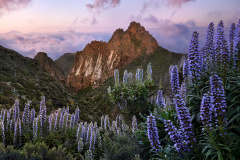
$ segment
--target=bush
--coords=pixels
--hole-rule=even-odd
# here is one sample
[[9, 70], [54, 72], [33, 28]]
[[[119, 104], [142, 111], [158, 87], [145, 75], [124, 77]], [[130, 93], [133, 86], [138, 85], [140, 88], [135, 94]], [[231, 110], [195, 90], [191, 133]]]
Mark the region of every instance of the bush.
[[136, 141], [131, 137], [126, 134], [114, 135], [111, 140], [108, 134], [105, 134], [104, 139], [104, 143], [103, 141], [104, 147], [104, 151], [102, 160], [111, 160], [115, 159], [120, 160], [129, 160], [133, 159], [135, 155], [139, 154], [140, 150], [140, 148]]
[[73, 156], [69, 153], [67, 153], [65, 148], [64, 148], [60, 145], [58, 148], [54, 147], [50, 149], [44, 142], [37, 142], [36, 144], [30, 143], [26, 143], [23, 148], [18, 150], [13, 148], [12, 146], [7, 146], [7, 148], [6, 149], [3, 143], [0, 143], [0, 159], [3, 160], [74, 160]]

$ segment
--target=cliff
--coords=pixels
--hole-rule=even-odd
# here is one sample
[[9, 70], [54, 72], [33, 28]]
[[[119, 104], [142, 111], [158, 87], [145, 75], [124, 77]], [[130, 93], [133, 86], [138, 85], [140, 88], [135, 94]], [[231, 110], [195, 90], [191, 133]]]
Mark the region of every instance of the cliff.
[[146, 31], [145, 28], [138, 23], [132, 21], [126, 32], [122, 29], [117, 29], [113, 34], [111, 38], [108, 43], [100, 41], [93, 41], [89, 44], [87, 44], [83, 51], [77, 52], [73, 66], [67, 80], [67, 84], [72, 87], [76, 91], [87, 87], [93, 85], [93, 87], [97, 87], [99, 83], [104, 81], [111, 76], [112, 76], [115, 69], [120, 69], [128, 64], [141, 55], [144, 54], [150, 55], [158, 48], [158, 44], [155, 38]]

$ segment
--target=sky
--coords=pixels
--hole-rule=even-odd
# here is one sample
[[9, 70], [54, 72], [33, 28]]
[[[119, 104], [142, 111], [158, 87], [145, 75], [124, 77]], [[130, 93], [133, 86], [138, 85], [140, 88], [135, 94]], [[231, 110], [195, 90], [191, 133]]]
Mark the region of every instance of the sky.
[[220, 20], [223, 20], [225, 28], [225, 34], [227, 37], [231, 23], [237, 23], [240, 18], [240, 0], [0, 0], [0, 45], [15, 50], [25, 56], [33, 58], [39, 52], [45, 52], [54, 60], [58, 58], [65, 53], [73, 53], [83, 50], [85, 46], [93, 40], [99, 40], [108, 41], [111, 37], [114, 31], [119, 28], [126, 30], [132, 21], [138, 22], [157, 39], [159, 45], [171, 51], [181, 53], [187, 53], [190, 40], [193, 31], [199, 32], [200, 47], [204, 45], [207, 28], [210, 22], [214, 22], [216, 28]]

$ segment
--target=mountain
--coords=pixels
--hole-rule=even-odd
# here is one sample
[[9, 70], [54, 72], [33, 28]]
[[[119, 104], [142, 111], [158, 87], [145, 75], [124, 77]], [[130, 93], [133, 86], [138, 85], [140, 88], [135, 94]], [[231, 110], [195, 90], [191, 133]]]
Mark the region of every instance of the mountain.
[[12, 106], [17, 97], [20, 101], [20, 105], [22, 108], [28, 100], [32, 101], [31, 108], [35, 108], [38, 112], [41, 97], [43, 94], [46, 98], [46, 104], [48, 108], [48, 112], [52, 111], [56, 106], [56, 108], [66, 106], [68, 103], [71, 111], [77, 106], [82, 106], [79, 110], [85, 110], [84, 107], [83, 102], [81, 102], [79, 97], [77, 97], [61, 82], [54, 77], [56, 76], [51, 76], [50, 72], [40, 66], [44, 64], [39, 63], [39, 59], [46, 60], [50, 68], [55, 68], [55, 67], [49, 59], [45, 54], [39, 54], [33, 59], [25, 57], [18, 53], [13, 50], [8, 49], [0, 46], [0, 108], [8, 108]]
[[[169, 96], [171, 92], [170, 82], [169, 67], [172, 65], [179, 65], [183, 56], [182, 54], [174, 53], [167, 50], [159, 46], [152, 54], [143, 54], [138, 57], [130, 63], [123, 67], [119, 72], [120, 77], [120, 81], [122, 81], [124, 70], [131, 72], [135, 75], [137, 68], [142, 68], [144, 71], [144, 78], [146, 78], [146, 74], [147, 68], [148, 63], [151, 62], [152, 67], [153, 79], [156, 84], [157, 84], [158, 88], [163, 90], [164, 96]], [[99, 112], [109, 115], [110, 118], [114, 118], [118, 114], [120, 113], [126, 116], [124, 112], [118, 107], [118, 104], [112, 104], [109, 99], [109, 96], [106, 89], [110, 86], [113, 87], [114, 85], [114, 77], [112, 76], [100, 84], [98, 87], [90, 86], [78, 91], [77, 95], [86, 101], [92, 108], [93, 112], [100, 115]], [[161, 79], [161, 84], [159, 83]]]
[[60, 68], [61, 68], [64, 73], [65, 77], [67, 78], [71, 70], [75, 59], [76, 53], [67, 53], [61, 56], [61, 57], [54, 61], [58, 66]]
[[[73, 54], [66, 54], [59, 58], [56, 62], [58, 66], [48, 57], [46, 53], [38, 53], [34, 59], [25, 57], [14, 51], [0, 46], [0, 107], [9, 108], [14, 104], [15, 98], [19, 98], [21, 107], [23, 107], [27, 100], [32, 100], [31, 108], [35, 108], [38, 111], [41, 95], [45, 95], [49, 113], [57, 108], [69, 105], [71, 112], [79, 105], [80, 111], [81, 119], [86, 120], [98, 120], [98, 117], [104, 114], [108, 114], [110, 118], [121, 112], [118, 107], [112, 107], [116, 104], [111, 104], [107, 92], [107, 88], [114, 85], [113, 73], [114, 69], [120, 69], [120, 78], [121, 80], [125, 69], [135, 74], [137, 68], [143, 68], [145, 75], [148, 62], [152, 62], [153, 78], [155, 82], [163, 91], [164, 95], [169, 94], [170, 87], [169, 80], [170, 78], [168, 69], [170, 65], [180, 64], [181, 59], [183, 55], [171, 52], [159, 46], [154, 38], [138, 23], [132, 22], [126, 31], [119, 29], [116, 30], [109, 42], [97, 41], [93, 41], [85, 47], [83, 51], [76, 53], [74, 63], [72, 60]], [[67, 74], [58, 73], [59, 68], [63, 68], [62, 64], [69, 63], [65, 66], [73, 66], [67, 80], [69, 86], [72, 86], [75, 92], [74, 93], [59, 80]], [[162, 80], [161, 87], [159, 84], [160, 78]], [[61, 75], [59, 79], [58, 74]]]
[[122, 68], [143, 54], [151, 55], [158, 47], [158, 44], [155, 38], [146, 31], [144, 27], [139, 24], [141, 23], [131, 22], [131, 23], [127, 30], [123, 32], [123, 29], [117, 29], [113, 34], [111, 38], [108, 43], [101, 41], [93, 41], [89, 44], [87, 44], [83, 51], [77, 52], [73, 66], [67, 80], [67, 84], [73, 88], [76, 91], [83, 89], [89, 86], [97, 87], [101, 83], [113, 75], [114, 70]]
[[63, 83], [65, 83], [66, 79], [64, 74], [62, 70], [58, 66], [47, 54], [43, 52], [40, 52], [33, 58], [38, 61], [39, 67], [43, 70], [44, 70], [49, 73], [52, 77], [54, 77], [59, 80]]

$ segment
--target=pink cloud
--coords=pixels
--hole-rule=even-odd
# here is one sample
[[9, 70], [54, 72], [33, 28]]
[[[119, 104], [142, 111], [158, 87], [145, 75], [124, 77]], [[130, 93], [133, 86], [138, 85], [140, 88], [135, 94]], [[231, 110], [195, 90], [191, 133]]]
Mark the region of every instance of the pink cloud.
[[[166, 4], [170, 6], [175, 6], [180, 7], [185, 3], [187, 3], [193, 1], [197, 1], [195, 0], [147, 0], [147, 1], [143, 3], [143, 6], [141, 10], [141, 13], [143, 13], [150, 7], [156, 9], [160, 8], [159, 7], [159, 3], [161, 2], [165, 3], [164, 2], [168, 3]], [[175, 13], [176, 12], [172, 13], [175, 14]]]
[[144, 17], [140, 15], [133, 16], [135, 15], [130, 16], [131, 20], [140, 22], [153, 36], [157, 40], [159, 45], [171, 51], [183, 53], [187, 53], [188, 52], [189, 42], [191, 38], [191, 33], [195, 26], [195, 21], [191, 20], [184, 23], [175, 23], [170, 20], [166, 19], [167, 20], [157, 18], [156, 16], [150, 14], [149, 16]]
[[159, 22], [157, 18], [158, 17], [156, 17], [152, 15], [147, 16], [149, 17], [144, 18], [144, 21], [150, 22], [156, 24], [160, 23]]
[[194, 0], [167, 0], [168, 5], [180, 7], [185, 3], [191, 2], [192, 1], [196, 1]]
[[53, 59], [55, 59], [61, 56], [62, 54], [67, 53], [74, 53], [83, 49], [87, 43], [89, 43], [93, 40], [102, 40], [107, 38], [99, 34], [94, 35], [69, 32], [63, 32], [47, 34], [34, 33], [30, 34], [25, 34], [18, 32], [14, 31], [3, 34], [0, 34], [0, 45], [15, 50], [21, 54], [25, 56], [33, 58], [38, 52], [45, 52]]
[[32, 1], [33, 0], [0, 0], [0, 16], [4, 14], [4, 12], [7, 12], [20, 9], [27, 7]]
[[155, 0], [148, 0], [148, 1], [143, 3], [143, 6], [141, 10], [141, 13], [143, 13], [148, 9], [146, 8], [152, 7], [156, 9], [158, 9], [159, 5], [159, 1]]
[[101, 9], [115, 8], [119, 3], [120, 5], [120, 1], [122, 0], [95, 0], [93, 4], [87, 4], [86, 7], [91, 10], [95, 9], [99, 11]]

